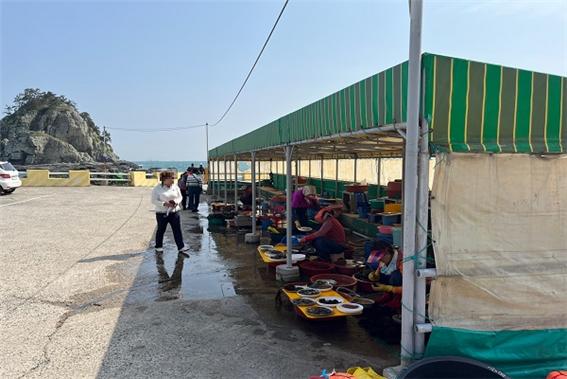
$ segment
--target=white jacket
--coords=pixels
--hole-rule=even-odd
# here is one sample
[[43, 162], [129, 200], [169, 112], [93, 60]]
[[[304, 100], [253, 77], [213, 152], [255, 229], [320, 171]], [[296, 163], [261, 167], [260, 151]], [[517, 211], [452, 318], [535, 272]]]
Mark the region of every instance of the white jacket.
[[166, 213], [169, 208], [163, 205], [163, 204], [172, 200], [175, 202], [176, 206], [169, 211], [172, 212], [176, 212], [180, 210], [180, 204], [182, 201], [182, 196], [181, 191], [177, 184], [172, 184], [170, 188], [160, 183], [154, 187], [152, 191], [151, 200], [155, 207], [155, 213]]

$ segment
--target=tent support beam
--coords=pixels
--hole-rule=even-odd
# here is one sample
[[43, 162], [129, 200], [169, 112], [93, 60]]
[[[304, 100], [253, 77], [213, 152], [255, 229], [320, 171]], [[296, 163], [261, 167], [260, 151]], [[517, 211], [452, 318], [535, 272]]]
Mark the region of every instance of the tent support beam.
[[410, 33], [408, 79], [407, 120], [403, 182], [404, 190], [403, 237], [403, 247], [404, 255], [407, 260], [404, 264], [403, 272], [401, 343], [401, 362], [402, 366], [409, 364], [415, 357], [415, 332], [414, 327], [415, 313], [415, 260], [408, 258], [416, 254], [416, 215], [418, 188], [418, 152], [419, 128], [421, 49], [421, 21], [423, 4], [421, 0], [412, 0], [410, 4]]
[[[418, 227], [416, 233], [416, 249], [418, 253], [418, 258], [415, 262], [416, 270], [425, 269], [427, 264], [428, 236], [427, 232], [428, 228], [429, 196], [429, 157], [428, 134], [428, 122], [423, 119], [421, 127], [421, 133], [419, 144], [419, 157], [418, 172], [419, 180], [418, 184], [417, 213], [417, 217]], [[415, 301], [414, 324], [416, 325], [425, 323], [426, 303], [426, 279], [421, 277], [416, 272], [415, 287]], [[415, 333], [414, 337], [415, 351], [416, 358], [422, 359], [425, 348], [424, 333]]]
[[227, 164], [227, 160], [225, 155], [224, 160], [224, 201], [225, 205], [227, 204], [228, 200], [227, 187], [228, 189]]
[[377, 199], [380, 198], [381, 186], [381, 158], [377, 158], [376, 162], [377, 166], [377, 193], [376, 197]]
[[321, 156], [320, 165], [320, 176], [321, 190], [320, 194], [322, 198], [323, 197], [324, 191], [324, 184], [323, 186], [324, 180], [324, 160]]
[[286, 175], [286, 250], [286, 264], [283, 264], [276, 267], [276, 278], [285, 281], [295, 281], [299, 279], [299, 269], [297, 266], [293, 266], [292, 257], [292, 211], [291, 207], [292, 199], [292, 158], [293, 148], [290, 144], [285, 147], [286, 167], [285, 171]]
[[208, 193], [210, 196], [210, 200], [212, 200], [215, 198], [215, 194], [214, 175], [216, 174], [216, 170], [214, 168], [214, 160], [210, 160], [209, 159], [207, 168], [208, 172], [207, 195]]
[[235, 211], [238, 216], [238, 180], [237, 176], [238, 168], [238, 162], [237, 157], [238, 156], [234, 155], [234, 199]]
[[286, 146], [285, 150], [286, 160], [286, 228], [286, 244], [287, 248], [286, 261], [286, 266], [291, 269], [292, 265], [292, 198], [292, 162], [293, 146]]
[[337, 159], [335, 159], [335, 198], [339, 198], [339, 192], [338, 194], [339, 189], [339, 185], [338, 181], [339, 175], [339, 160]]
[[256, 226], [257, 220], [256, 212], [257, 214], [256, 197], [256, 154], [253, 150], [251, 153], [251, 171], [252, 193], [252, 207], [251, 205], [252, 211], [252, 232], [245, 235], [245, 242], [250, 243], [259, 243], [259, 237], [257, 234]]

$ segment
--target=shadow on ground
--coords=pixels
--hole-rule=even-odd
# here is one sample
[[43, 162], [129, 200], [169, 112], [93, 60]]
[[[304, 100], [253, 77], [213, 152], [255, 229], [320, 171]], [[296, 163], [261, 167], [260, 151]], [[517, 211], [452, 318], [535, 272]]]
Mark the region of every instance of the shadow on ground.
[[[278, 287], [273, 272], [267, 271], [257, 258], [254, 246], [244, 244], [243, 235], [221, 229], [208, 231], [207, 206], [203, 202], [198, 213], [182, 213], [184, 236], [189, 248], [190, 259], [177, 253], [170, 230], [166, 235], [165, 252], [157, 256], [151, 248], [143, 253], [143, 260], [124, 303], [98, 374], [99, 378], [131, 377], [258, 378], [306, 378], [320, 373], [322, 368], [346, 369], [351, 366], [371, 366], [377, 369], [397, 364], [399, 353], [398, 346], [390, 346], [373, 339], [359, 326], [355, 317], [331, 322], [309, 322], [299, 319], [288, 306], [277, 308], [274, 302]], [[124, 257], [106, 257], [119, 261]]]

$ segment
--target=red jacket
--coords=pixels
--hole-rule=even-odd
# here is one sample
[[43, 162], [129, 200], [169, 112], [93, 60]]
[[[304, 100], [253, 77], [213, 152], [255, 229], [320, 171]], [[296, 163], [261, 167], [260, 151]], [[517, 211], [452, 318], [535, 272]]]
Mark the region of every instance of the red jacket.
[[319, 230], [306, 236], [304, 239], [305, 243], [311, 241], [319, 237], [325, 237], [338, 243], [344, 245], [346, 242], [346, 238], [344, 228], [340, 222], [334, 217], [328, 217], [323, 223]]

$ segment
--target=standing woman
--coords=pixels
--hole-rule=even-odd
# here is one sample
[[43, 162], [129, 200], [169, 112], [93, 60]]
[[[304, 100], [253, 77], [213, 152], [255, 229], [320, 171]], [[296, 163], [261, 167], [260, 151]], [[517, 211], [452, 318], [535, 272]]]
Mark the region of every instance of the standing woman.
[[181, 192], [177, 184], [175, 184], [175, 175], [173, 171], [164, 171], [160, 173], [160, 183], [155, 186], [152, 192], [152, 202], [155, 206], [155, 210], [157, 223], [157, 228], [155, 242], [155, 248], [156, 252], [163, 252], [163, 239], [168, 224], [170, 224], [179, 253], [184, 253], [187, 249], [184, 244], [182, 235], [180, 218], [179, 213], [182, 196]]

